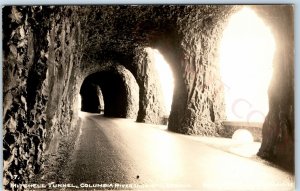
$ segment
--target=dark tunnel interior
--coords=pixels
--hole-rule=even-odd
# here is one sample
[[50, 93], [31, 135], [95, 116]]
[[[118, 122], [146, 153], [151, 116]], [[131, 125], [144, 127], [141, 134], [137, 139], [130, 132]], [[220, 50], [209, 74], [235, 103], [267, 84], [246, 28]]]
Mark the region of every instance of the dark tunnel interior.
[[88, 80], [86, 80], [82, 85], [81, 90], [80, 88], [81, 102], [81, 111], [89, 112], [94, 113], [100, 113], [100, 109], [101, 107], [99, 99], [98, 86], [97, 84], [93, 84], [93, 82]]
[[101, 108], [99, 100], [98, 89], [97, 91], [97, 86], [99, 86], [103, 95], [104, 105], [104, 115], [108, 117], [125, 117], [127, 109], [127, 94], [126, 90], [125, 83], [120, 75], [116, 71], [110, 70], [108, 71], [104, 71], [95, 73], [88, 76], [84, 81], [81, 87], [80, 92], [81, 97], [82, 101], [81, 110], [86, 112], [99, 113]]

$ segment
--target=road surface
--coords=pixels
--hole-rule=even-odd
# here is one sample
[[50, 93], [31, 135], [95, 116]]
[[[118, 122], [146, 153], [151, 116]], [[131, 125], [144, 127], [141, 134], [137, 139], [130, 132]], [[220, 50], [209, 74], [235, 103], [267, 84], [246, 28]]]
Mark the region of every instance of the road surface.
[[[132, 186], [132, 188], [139, 190], [143, 189], [162, 190], [217, 190], [266, 190], [275, 191], [294, 190], [294, 177], [289, 174], [278, 169], [253, 159], [236, 155], [209, 145], [197, 140], [197, 138], [170, 132], [162, 129], [158, 126], [134, 122], [133, 120], [126, 119], [106, 118], [100, 115], [91, 114], [85, 113], [80, 134], [75, 146], [75, 150], [68, 165], [70, 171], [68, 180], [75, 185], [80, 185], [84, 187], [90, 186], [97, 190], [104, 184], [113, 184], [117, 183], [123, 186]], [[112, 189], [121, 189], [118, 187], [109, 187]]]

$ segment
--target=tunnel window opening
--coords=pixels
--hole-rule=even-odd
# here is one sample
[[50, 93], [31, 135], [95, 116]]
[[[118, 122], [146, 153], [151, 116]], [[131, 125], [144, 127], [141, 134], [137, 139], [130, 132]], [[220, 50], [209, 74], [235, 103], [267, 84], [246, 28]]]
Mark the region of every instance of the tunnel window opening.
[[223, 33], [220, 46], [220, 63], [221, 77], [224, 84], [225, 98], [227, 121], [247, 122], [250, 123], [254, 122], [259, 123], [263, 123], [269, 109], [267, 93], [272, 74], [272, 65], [275, 48], [275, 43], [274, 38], [270, 30], [261, 19], [256, 14], [252, 9], [245, 7], [233, 15], [231, 17]]
[[153, 53], [153, 57], [154, 67], [158, 75], [159, 81], [160, 87], [161, 85], [161, 92], [164, 105], [165, 108], [164, 115], [167, 119], [168, 118], [171, 110], [172, 101], [173, 97], [174, 85], [174, 80], [172, 71], [170, 67], [170, 65], [165, 59], [163, 55], [156, 49], [151, 49], [151, 50]]

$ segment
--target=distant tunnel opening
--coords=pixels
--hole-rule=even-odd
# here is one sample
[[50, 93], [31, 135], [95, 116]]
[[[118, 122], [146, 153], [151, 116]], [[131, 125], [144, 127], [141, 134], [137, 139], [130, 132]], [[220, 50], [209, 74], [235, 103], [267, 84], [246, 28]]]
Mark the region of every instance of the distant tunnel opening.
[[120, 67], [115, 67], [105, 71], [97, 72], [86, 77], [82, 85], [80, 90], [81, 100], [81, 111], [89, 112], [94, 113], [100, 113], [104, 110], [104, 116], [111, 117], [132, 118], [136, 118], [138, 107], [138, 102], [139, 98], [138, 91], [138, 86], [134, 78], [131, 73], [124, 68]]
[[102, 109], [103, 111], [104, 105], [103, 98], [101, 90], [99, 86], [99, 85], [93, 83], [88, 81], [84, 81], [84, 83], [81, 88], [80, 92], [81, 96], [81, 111], [95, 113], [100, 113]]

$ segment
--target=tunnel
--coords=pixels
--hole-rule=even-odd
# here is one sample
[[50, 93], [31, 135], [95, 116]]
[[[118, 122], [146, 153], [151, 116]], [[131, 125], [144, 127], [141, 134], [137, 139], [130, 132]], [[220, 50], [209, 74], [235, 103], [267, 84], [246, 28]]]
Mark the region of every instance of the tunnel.
[[[118, 67], [121, 69], [114, 68], [99, 72], [91, 74], [85, 78], [82, 84], [80, 89], [81, 101], [81, 111], [89, 112], [94, 113], [100, 113], [102, 107], [104, 110], [104, 115], [108, 117], [135, 118], [137, 117], [139, 98], [139, 88], [135, 79], [129, 71], [123, 68]], [[102, 106], [100, 104], [101, 100], [103, 100]]]
[[[118, 183], [104, 189], [126, 189], [121, 186], [154, 186], [158, 189], [165, 189], [164, 184], [176, 189], [214, 190], [216, 184], [227, 190], [238, 188], [235, 181], [251, 183], [242, 185], [239, 189], [250, 189], [252, 185], [265, 186], [271, 190], [292, 189], [294, 185], [295, 162], [294, 45], [294, 6], [286, 4], [276, 5], [204, 5], [104, 5], [6, 6], [2, 7], [3, 35], [3, 183], [5, 190], [23, 190], [26, 183], [43, 183], [48, 189], [63, 186], [67, 189], [93, 187], [98, 190], [103, 184], [88, 183]], [[258, 34], [257, 55], [250, 51], [253, 34]], [[253, 16], [269, 37], [252, 29], [262, 29], [251, 24]], [[230, 28], [234, 18], [239, 19], [238, 27]], [[160, 72], [166, 66], [172, 79], [167, 80], [166, 71]], [[237, 31], [228, 36], [228, 31]], [[249, 39], [240, 39], [243, 34]], [[72, 185], [63, 184], [71, 180]], [[165, 61], [158, 64], [157, 59]], [[163, 98], [168, 93], [168, 99]]]

